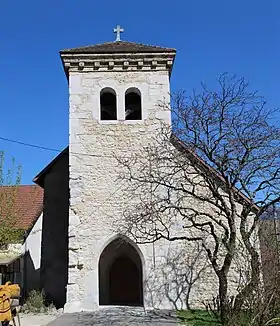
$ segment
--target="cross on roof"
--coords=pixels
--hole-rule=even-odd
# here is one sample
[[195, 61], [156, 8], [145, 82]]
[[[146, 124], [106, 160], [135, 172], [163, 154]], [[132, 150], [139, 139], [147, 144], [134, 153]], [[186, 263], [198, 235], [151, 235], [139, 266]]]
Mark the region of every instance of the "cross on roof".
[[121, 33], [125, 32], [124, 31], [124, 29], [119, 26], [121, 25], [117, 25], [116, 29], [115, 27], [114, 29], [114, 33], [118, 34], [117, 35], [116, 38], [116, 42], [121, 41]]

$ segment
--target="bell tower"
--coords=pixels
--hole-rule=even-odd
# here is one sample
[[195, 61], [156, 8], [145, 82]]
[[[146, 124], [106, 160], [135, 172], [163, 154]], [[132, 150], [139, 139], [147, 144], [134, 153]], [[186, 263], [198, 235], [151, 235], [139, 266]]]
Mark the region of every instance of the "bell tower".
[[[69, 261], [66, 311], [95, 310], [104, 302], [110, 305], [109, 266], [115, 266], [121, 270], [123, 261], [134, 270], [142, 269], [143, 275], [136, 275], [137, 279], [145, 279], [146, 271], [149, 267], [149, 246], [137, 248], [133, 243], [122, 248], [125, 259], [116, 261], [118, 254], [111, 242], [118, 241], [114, 222], [122, 218], [123, 199], [121, 189], [118, 189], [117, 179], [121, 168], [114, 159], [114, 155], [127, 155], [138, 152], [143, 145], [149, 143], [162, 121], [171, 124], [170, 110], [160, 103], [169, 103], [170, 86], [169, 81], [176, 53], [175, 49], [121, 41], [122, 29], [118, 25], [115, 31], [117, 35], [116, 41], [100, 44], [64, 50], [60, 52], [65, 72], [69, 82], [69, 179], [70, 194], [69, 217]], [[142, 294], [137, 294], [145, 306], [149, 305], [145, 296], [145, 288], [141, 284]], [[118, 303], [118, 289], [115, 285], [114, 299]], [[102, 267], [102, 275], [99, 274]]]

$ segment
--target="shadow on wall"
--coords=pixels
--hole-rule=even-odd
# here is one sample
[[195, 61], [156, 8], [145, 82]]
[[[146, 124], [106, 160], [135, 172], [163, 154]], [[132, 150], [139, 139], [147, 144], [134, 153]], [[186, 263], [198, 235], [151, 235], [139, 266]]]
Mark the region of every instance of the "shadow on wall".
[[47, 301], [54, 304], [56, 308], [62, 308], [66, 301], [66, 288], [68, 280], [68, 228], [69, 206], [69, 158], [68, 151], [65, 150], [46, 173], [44, 176], [44, 206], [43, 215], [42, 238], [41, 261], [41, 284], [46, 296]]
[[149, 301], [149, 305], [156, 308], [164, 302], [168, 301], [176, 310], [187, 309], [191, 309], [192, 298], [191, 300], [192, 291], [201, 280], [209, 267], [209, 263], [202, 248], [199, 243], [182, 243], [181, 246], [176, 247], [170, 247], [166, 255], [160, 257], [160, 262], [157, 262], [155, 267], [147, 278], [147, 281], [145, 285], [148, 295]]
[[41, 290], [40, 269], [40, 268], [36, 269], [33, 262], [32, 258], [30, 254], [30, 251], [27, 251], [24, 256], [24, 264], [23, 269], [24, 267], [23, 274], [23, 289], [22, 294], [24, 299], [28, 297], [29, 292], [32, 290]]

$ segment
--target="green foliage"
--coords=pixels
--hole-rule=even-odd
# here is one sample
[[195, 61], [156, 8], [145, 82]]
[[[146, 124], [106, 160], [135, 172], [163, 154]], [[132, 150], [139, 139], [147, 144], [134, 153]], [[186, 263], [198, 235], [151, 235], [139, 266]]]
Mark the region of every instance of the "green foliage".
[[2, 226], [1, 224], [1, 229], [0, 234], [1, 238], [0, 239], [0, 250], [1, 248], [1, 247], [5, 247], [5, 245], [9, 244], [20, 243], [22, 240], [24, 236], [24, 230], [15, 228], [11, 228], [8, 226], [4, 225]]
[[14, 157], [12, 160], [9, 168], [5, 169], [4, 163], [5, 159], [4, 152], [0, 152], [0, 187], [6, 186], [5, 191], [3, 189], [0, 189], [0, 247], [4, 246], [8, 244], [19, 242], [23, 237], [23, 230], [17, 228], [19, 218], [16, 214], [15, 207], [15, 200], [20, 183], [21, 177], [21, 166], [17, 166]]
[[[192, 326], [207, 326], [222, 325], [222, 323], [211, 313], [205, 310], [182, 310], [177, 313], [178, 317], [182, 322], [183, 325]], [[252, 324], [252, 316], [247, 312], [243, 311], [239, 316], [235, 316], [235, 318], [230, 320], [228, 324], [230, 326], [250, 326], [255, 324]], [[270, 320], [263, 325], [263, 323], [260, 325], [267, 326], [280, 326], [280, 317], [277, 317]]]
[[15, 158], [12, 158], [11, 163], [11, 167], [9, 168], [5, 171], [4, 163], [5, 159], [4, 152], [0, 150], [0, 186], [6, 185], [7, 186], [15, 185], [19, 185], [21, 180], [21, 172], [22, 170], [20, 165], [16, 165], [16, 163]]
[[205, 310], [180, 310], [182, 311], [178, 311], [178, 316], [181, 321], [182, 321], [183, 325], [194, 326], [212, 326], [221, 325], [220, 321], [212, 314], [209, 312]]
[[29, 294], [25, 302], [23, 309], [24, 312], [39, 313], [43, 313], [53, 308], [53, 307], [51, 304], [50, 306], [46, 305], [45, 295], [44, 291], [32, 290]]
[[265, 325], [266, 326], [270, 326], [274, 325], [274, 326], [278, 325], [279, 326], [280, 324], [280, 317], [275, 317], [277, 318], [274, 318], [268, 321]]

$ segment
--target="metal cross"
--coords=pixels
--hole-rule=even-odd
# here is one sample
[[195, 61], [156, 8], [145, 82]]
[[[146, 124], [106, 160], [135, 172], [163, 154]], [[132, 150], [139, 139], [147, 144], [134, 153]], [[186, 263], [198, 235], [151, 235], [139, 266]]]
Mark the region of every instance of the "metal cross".
[[117, 35], [116, 38], [116, 42], [121, 41], [121, 33], [125, 32], [123, 31], [125, 30], [121, 28], [120, 25], [117, 25], [117, 28], [114, 28], [114, 33], [118, 34]]

